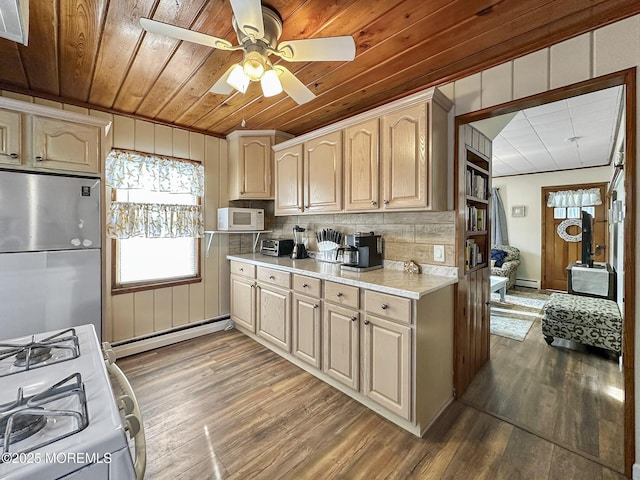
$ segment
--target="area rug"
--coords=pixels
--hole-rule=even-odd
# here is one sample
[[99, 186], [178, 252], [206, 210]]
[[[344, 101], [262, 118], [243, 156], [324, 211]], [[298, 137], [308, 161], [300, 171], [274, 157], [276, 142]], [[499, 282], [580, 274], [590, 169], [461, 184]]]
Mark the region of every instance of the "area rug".
[[528, 333], [534, 321], [542, 316], [542, 309], [549, 297], [549, 295], [538, 290], [516, 288], [509, 291], [505, 298], [505, 302], [501, 302], [499, 294], [495, 293], [491, 295], [491, 311], [490, 328], [491, 334], [497, 335], [519, 341], [523, 341]]

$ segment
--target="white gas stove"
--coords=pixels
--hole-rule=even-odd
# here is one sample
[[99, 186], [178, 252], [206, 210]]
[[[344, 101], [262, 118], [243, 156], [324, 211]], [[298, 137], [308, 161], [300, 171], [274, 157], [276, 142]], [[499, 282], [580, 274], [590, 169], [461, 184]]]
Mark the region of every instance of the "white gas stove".
[[[122, 415], [114, 396], [107, 369], [118, 375], [122, 374], [112, 361], [106, 364], [93, 325], [85, 325], [58, 332], [49, 332], [0, 342], [0, 478], [9, 480], [38, 478], [43, 480], [64, 478], [83, 479], [139, 479], [144, 473], [144, 466], [134, 465], [124, 427], [144, 436], [141, 418], [132, 392], [120, 399], [126, 414]], [[123, 376], [117, 380], [131, 389]], [[136, 456], [139, 443], [145, 443], [136, 437]]]

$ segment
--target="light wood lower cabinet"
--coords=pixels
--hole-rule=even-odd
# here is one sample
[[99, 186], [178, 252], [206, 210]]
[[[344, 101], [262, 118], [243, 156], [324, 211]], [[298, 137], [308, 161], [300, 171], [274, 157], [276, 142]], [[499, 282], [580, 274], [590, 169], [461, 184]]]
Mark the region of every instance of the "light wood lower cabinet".
[[363, 324], [363, 392], [366, 396], [390, 411], [408, 420], [411, 418], [411, 329], [412, 328], [366, 314]]
[[256, 288], [256, 315], [257, 319], [256, 334], [288, 352], [291, 352], [291, 340], [290, 327], [291, 323], [290, 310], [290, 301], [291, 295], [289, 291], [280, 288], [258, 284]]
[[249, 279], [234, 275], [231, 275], [230, 286], [230, 310], [232, 320], [250, 332], [255, 333], [255, 280]]
[[231, 316], [242, 331], [292, 362], [359, 401], [414, 434], [421, 436], [453, 398], [453, 285], [446, 286], [417, 300], [332, 281], [308, 277], [282, 269], [231, 262]]
[[360, 361], [359, 338], [360, 316], [357, 311], [331, 304], [325, 303], [323, 315], [323, 340], [324, 344], [323, 353], [323, 369], [324, 373], [355, 390], [359, 390], [359, 369]]
[[292, 354], [301, 360], [317, 368], [321, 368], [321, 311], [319, 299], [297, 294], [293, 294], [292, 309]]

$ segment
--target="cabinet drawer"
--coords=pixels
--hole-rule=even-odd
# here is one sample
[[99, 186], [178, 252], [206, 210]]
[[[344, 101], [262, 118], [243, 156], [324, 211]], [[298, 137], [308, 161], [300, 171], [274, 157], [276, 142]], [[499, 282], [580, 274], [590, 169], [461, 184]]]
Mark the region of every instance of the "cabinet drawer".
[[353, 308], [359, 308], [359, 288], [338, 283], [325, 281], [325, 289], [324, 300], [341, 305], [347, 306]]
[[411, 315], [411, 300], [409, 299], [383, 293], [366, 290], [364, 296], [365, 300], [365, 309], [368, 313], [400, 322], [409, 324], [412, 322]]
[[300, 293], [310, 296], [314, 297], [319, 298], [321, 294], [321, 280], [301, 275], [295, 274], [293, 276], [293, 290]]
[[282, 271], [263, 267], [257, 267], [257, 278], [259, 281], [273, 285], [276, 285], [288, 289], [290, 288], [290, 273]]
[[230, 270], [231, 274], [237, 275], [252, 279], [255, 278], [255, 274], [256, 266], [251, 264], [244, 263], [231, 260]]

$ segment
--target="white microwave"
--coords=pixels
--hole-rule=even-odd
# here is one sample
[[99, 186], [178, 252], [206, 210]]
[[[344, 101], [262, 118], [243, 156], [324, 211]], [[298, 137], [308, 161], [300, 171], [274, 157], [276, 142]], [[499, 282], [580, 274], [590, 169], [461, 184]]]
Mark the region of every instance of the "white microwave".
[[227, 207], [218, 209], [218, 230], [234, 231], [264, 230], [264, 209], [240, 208]]

